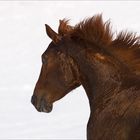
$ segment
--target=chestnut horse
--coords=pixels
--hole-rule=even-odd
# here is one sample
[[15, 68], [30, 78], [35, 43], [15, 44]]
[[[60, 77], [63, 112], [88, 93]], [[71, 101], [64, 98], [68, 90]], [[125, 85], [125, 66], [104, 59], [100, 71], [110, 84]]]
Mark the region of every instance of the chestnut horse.
[[72, 90], [81, 85], [82, 85], [85, 90], [88, 97], [91, 111], [89, 120], [87, 126], [87, 140], [140, 140], [140, 39], [134, 33], [123, 31], [114, 36], [111, 30], [110, 21], [103, 22], [102, 15], [96, 15], [85, 20], [74, 26], [70, 26], [67, 19], [61, 20], [57, 33], [50, 28], [50, 26], [46, 25], [46, 30], [47, 34], [52, 40], [46, 51], [42, 55], [42, 66], [40, 75], [35, 87], [31, 102], [39, 112], [51, 112], [54, 102], [62, 98]]

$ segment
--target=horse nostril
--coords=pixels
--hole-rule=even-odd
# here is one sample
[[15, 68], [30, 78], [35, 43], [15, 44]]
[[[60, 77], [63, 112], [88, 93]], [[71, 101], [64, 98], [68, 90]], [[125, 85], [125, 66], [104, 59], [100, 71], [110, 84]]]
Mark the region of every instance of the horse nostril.
[[31, 102], [34, 106], [39, 112], [47, 112], [47, 113], [51, 112], [53, 106], [51, 106], [53, 105], [49, 103], [47, 102], [46, 101], [46, 100], [42, 98], [43, 99], [38, 99], [36, 95], [33, 95], [31, 98]]
[[34, 94], [31, 99], [31, 103], [34, 105], [35, 105], [37, 101], [37, 98]]
[[42, 99], [40, 102], [40, 105], [38, 110], [41, 112], [47, 112], [47, 113], [51, 112], [52, 108], [52, 104], [47, 103], [45, 100], [46, 99]]
[[39, 111], [41, 111], [41, 113], [44, 109], [46, 105], [45, 100], [43, 98], [40, 102]]

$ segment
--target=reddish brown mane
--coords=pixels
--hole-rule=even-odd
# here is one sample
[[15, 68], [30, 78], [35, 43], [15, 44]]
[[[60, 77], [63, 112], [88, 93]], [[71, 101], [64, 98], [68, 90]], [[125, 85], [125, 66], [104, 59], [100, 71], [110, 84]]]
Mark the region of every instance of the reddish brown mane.
[[[90, 18], [86, 19], [82, 21], [78, 24], [73, 27], [69, 26], [68, 24], [68, 20], [65, 19], [61, 21], [63, 23], [60, 29], [61, 29], [61, 31], [73, 37], [75, 37], [83, 40], [88, 43], [89, 42], [93, 43], [94, 44], [101, 45], [101, 47], [106, 47], [106, 49], [111, 50], [112, 50], [113, 55], [115, 55], [126, 64], [128, 65], [128, 67], [137, 73], [140, 73], [140, 37], [136, 36], [136, 33], [132, 33], [127, 31], [122, 31], [117, 34], [115, 38], [113, 35], [114, 35], [111, 29], [110, 22], [110, 21], [103, 22], [102, 15], [97, 15]], [[67, 27], [71, 27], [71, 30], [68, 30]]]
[[125, 31], [121, 31], [117, 36], [115, 40], [113, 40], [112, 44], [115, 45], [119, 46], [117, 47], [122, 47], [123, 46], [127, 48], [137, 48], [135, 49], [140, 48], [140, 37], [138, 37], [137, 38], [136, 33], [129, 32]]
[[103, 22], [102, 17], [102, 15], [97, 15], [90, 18], [86, 19], [81, 22], [74, 27], [74, 30], [72, 35], [75, 36], [76, 36], [87, 41], [88, 41], [98, 44], [96, 43], [101, 44], [107, 44], [107, 45], [111, 43], [113, 35], [112, 31], [111, 33], [110, 21]]
[[69, 34], [70, 32], [71, 36], [75, 36], [80, 38], [81, 39], [92, 42], [100, 44], [103, 43], [101, 44], [107, 45], [111, 44], [115, 46], [121, 47], [123, 46], [127, 48], [140, 48], [140, 37], [137, 37], [135, 33], [128, 32], [126, 31], [122, 31], [118, 33], [115, 39], [112, 38], [114, 38], [113, 33], [111, 29], [110, 22], [109, 20], [105, 22], [103, 22], [102, 15], [96, 15], [94, 16], [86, 19], [82, 21], [74, 27], [69, 31], [67, 27], [69, 27], [68, 20], [65, 19], [61, 20], [61, 31], [59, 31], [60, 34], [62, 31], [68, 34]]

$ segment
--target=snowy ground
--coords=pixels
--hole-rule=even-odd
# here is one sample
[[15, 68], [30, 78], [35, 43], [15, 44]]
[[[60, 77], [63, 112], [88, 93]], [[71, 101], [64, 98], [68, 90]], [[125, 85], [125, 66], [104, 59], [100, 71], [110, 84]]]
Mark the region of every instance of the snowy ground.
[[90, 2], [78, 1], [76, 2], [72, 1], [66, 2], [62, 1], [58, 2], [55, 1], [51, 2], [48, 1], [44, 2], [34, 2], [36, 1], [28, 2], [24, 1], [20, 2], [16, 1], [12, 2], [8, 2], [1, 1], [0, 4], [0, 71], [0, 139], [19, 139], [24, 138], [29, 139], [33, 138], [56, 139], [86, 139], [86, 125], [89, 115], [89, 109], [87, 97], [82, 87], [75, 90], [59, 101], [54, 104], [54, 109], [50, 114], [40, 113], [36, 111], [30, 102], [30, 98], [39, 75], [41, 64], [41, 55], [48, 45], [51, 40], [46, 36], [44, 23], [46, 23], [52, 26], [56, 31], [57, 29], [59, 19], [67, 18], [71, 18], [71, 24], [73, 25], [83, 19], [83, 18], [91, 16], [97, 13], [103, 13], [104, 19], [111, 19], [114, 30], [128, 29], [140, 33], [140, 2], [136, 1], [129, 1], [119, 2], [109, 1], [105, 2], [99, 1]]

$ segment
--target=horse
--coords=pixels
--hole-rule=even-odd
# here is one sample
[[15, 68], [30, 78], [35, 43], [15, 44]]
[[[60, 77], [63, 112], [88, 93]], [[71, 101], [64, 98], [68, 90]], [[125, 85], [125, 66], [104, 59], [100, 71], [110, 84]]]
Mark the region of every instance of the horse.
[[69, 20], [65, 19], [59, 21], [58, 33], [53, 30], [49, 25], [45, 24], [47, 34], [52, 40], [48, 47], [42, 55], [42, 66], [39, 78], [35, 86], [34, 92], [31, 101], [32, 103], [39, 112], [51, 112], [53, 107], [53, 103], [66, 95], [74, 89], [82, 85], [88, 97], [90, 109], [90, 115], [87, 127], [87, 140], [140, 140], [140, 39], [137, 34], [126, 30], [118, 33], [114, 35], [110, 20], [103, 21], [102, 14], [97, 14], [92, 17], [85, 19], [74, 26], [69, 25]]

